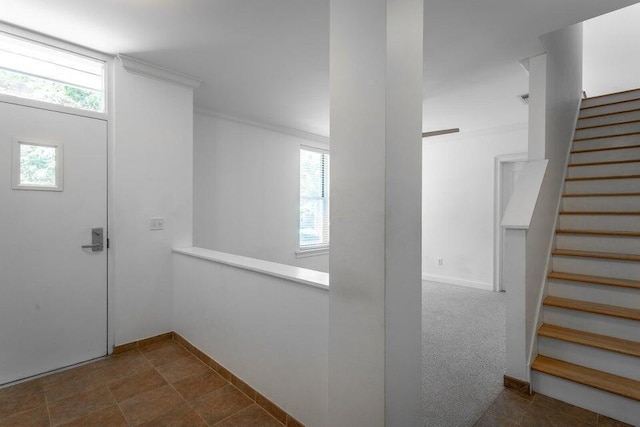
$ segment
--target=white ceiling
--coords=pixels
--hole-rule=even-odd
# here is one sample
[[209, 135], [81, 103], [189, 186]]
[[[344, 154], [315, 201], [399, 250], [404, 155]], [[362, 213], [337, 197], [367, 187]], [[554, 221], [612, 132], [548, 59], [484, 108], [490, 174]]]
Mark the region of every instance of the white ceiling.
[[[195, 93], [195, 106], [263, 123], [324, 135], [329, 134], [329, 0], [2, 0], [0, 19], [5, 22], [107, 53], [122, 53], [201, 78], [205, 82]], [[634, 3], [639, 0], [429, 0], [425, 0], [425, 43], [424, 130], [448, 127], [476, 129], [526, 122], [527, 112], [516, 96], [527, 92], [527, 75], [518, 67], [518, 60], [541, 52], [538, 37], [549, 32]]]

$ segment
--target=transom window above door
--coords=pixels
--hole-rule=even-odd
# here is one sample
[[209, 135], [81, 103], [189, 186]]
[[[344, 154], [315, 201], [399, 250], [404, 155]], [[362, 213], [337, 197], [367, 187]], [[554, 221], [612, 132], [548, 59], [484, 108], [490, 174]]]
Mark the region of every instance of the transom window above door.
[[0, 94], [44, 102], [56, 105], [101, 113], [105, 112], [105, 62], [99, 60], [2, 32], [0, 32]]

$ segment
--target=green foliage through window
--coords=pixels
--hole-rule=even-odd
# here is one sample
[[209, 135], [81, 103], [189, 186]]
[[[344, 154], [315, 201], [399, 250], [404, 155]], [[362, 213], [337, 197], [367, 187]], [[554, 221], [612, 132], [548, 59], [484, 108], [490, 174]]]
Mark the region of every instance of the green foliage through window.
[[0, 69], [0, 93], [65, 106], [87, 110], [100, 112], [104, 111], [104, 97], [102, 92], [79, 88], [58, 82], [40, 78], [3, 69]]
[[33, 185], [56, 186], [56, 147], [25, 144], [20, 144], [20, 184], [25, 185]]

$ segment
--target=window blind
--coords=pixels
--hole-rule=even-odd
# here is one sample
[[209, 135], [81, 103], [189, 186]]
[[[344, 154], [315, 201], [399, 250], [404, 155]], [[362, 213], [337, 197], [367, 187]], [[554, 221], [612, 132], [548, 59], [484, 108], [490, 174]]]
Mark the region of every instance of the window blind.
[[329, 170], [330, 164], [329, 153], [325, 150], [308, 147], [302, 147], [300, 151], [300, 201], [299, 224], [299, 244], [301, 249], [309, 249], [325, 247], [329, 246]]

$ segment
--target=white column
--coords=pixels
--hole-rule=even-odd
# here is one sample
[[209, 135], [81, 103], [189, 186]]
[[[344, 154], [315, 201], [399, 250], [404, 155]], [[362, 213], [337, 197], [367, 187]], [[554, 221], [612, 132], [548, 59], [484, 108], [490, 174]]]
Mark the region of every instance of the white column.
[[346, 426], [412, 426], [421, 424], [421, 140], [423, 8], [422, 0], [331, 0], [330, 12], [331, 28], [330, 80], [331, 84], [331, 227], [329, 366], [329, 425], [333, 427]]
[[529, 64], [529, 130], [528, 157], [529, 161], [540, 160], [545, 159], [546, 133], [546, 88], [547, 66], [547, 53], [528, 58]]

